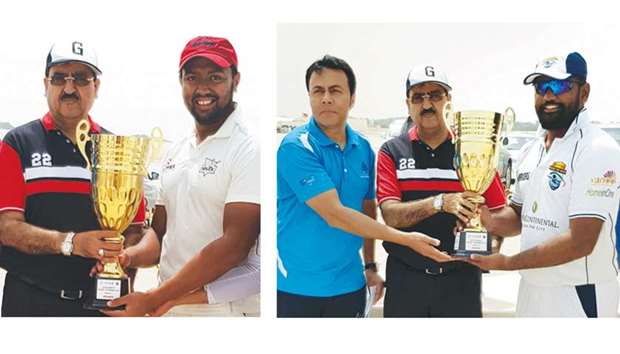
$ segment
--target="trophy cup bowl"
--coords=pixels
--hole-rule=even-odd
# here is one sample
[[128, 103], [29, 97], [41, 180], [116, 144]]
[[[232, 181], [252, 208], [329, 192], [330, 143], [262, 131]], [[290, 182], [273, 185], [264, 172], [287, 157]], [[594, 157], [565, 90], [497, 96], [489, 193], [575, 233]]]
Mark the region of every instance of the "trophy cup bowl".
[[[156, 140], [145, 137], [133, 136], [120, 136], [108, 134], [100, 134], [89, 137], [88, 132], [90, 128], [87, 121], [83, 121], [78, 126], [78, 145], [90, 169], [92, 164], [91, 194], [96, 215], [103, 230], [112, 230], [117, 232], [117, 237], [105, 238], [105, 242], [118, 243], [124, 243], [124, 238], [121, 234], [130, 224], [137, 212], [142, 199], [143, 189], [143, 181], [146, 174], [147, 155], [155, 150], [152, 143]], [[129, 294], [129, 279], [117, 260], [112, 263], [105, 263], [103, 271], [95, 276], [87, 295], [84, 307], [88, 309], [97, 310], [111, 309], [105, 304], [110, 300]], [[90, 162], [86, 155], [85, 143], [92, 140], [92, 152]]]
[[[463, 186], [464, 190], [482, 194], [489, 188], [495, 176], [499, 157], [499, 149], [501, 145], [501, 137], [509, 131], [514, 123], [515, 114], [512, 108], [507, 108], [504, 114], [488, 111], [466, 111], [452, 112], [448, 102], [444, 108], [445, 118], [452, 127], [455, 135], [455, 154], [453, 163], [458, 177]], [[490, 254], [492, 250], [492, 238], [481, 224], [479, 212], [476, 214], [465, 228], [456, 235], [453, 255], [461, 257], [468, 257], [472, 254]], [[478, 205], [484, 203], [484, 197], [470, 198], [469, 200]]]

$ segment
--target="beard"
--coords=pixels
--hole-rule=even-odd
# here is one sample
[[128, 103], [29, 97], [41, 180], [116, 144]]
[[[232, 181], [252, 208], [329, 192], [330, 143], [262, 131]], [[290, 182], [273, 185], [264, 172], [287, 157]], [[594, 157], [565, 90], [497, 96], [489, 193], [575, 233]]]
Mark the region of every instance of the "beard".
[[573, 102], [575, 103], [569, 106], [559, 103], [552, 103], [558, 106], [558, 110], [554, 112], [544, 112], [545, 104], [542, 104], [536, 108], [536, 112], [542, 127], [546, 130], [568, 129], [581, 110], [578, 102]]
[[228, 102], [223, 106], [216, 106], [213, 111], [206, 114], [199, 114], [196, 108], [196, 105], [193, 105], [190, 111], [196, 122], [201, 125], [209, 125], [220, 121], [226, 118], [234, 109], [234, 103], [231, 96]]

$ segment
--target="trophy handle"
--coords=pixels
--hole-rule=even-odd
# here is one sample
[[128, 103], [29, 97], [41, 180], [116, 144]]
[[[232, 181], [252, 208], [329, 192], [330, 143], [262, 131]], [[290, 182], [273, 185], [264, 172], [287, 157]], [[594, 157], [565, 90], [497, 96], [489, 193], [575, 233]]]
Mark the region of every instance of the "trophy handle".
[[455, 125], [453, 110], [451, 101], [448, 101], [444, 104], [443, 109], [443, 117], [445, 122], [447, 126], [450, 130], [454, 130], [454, 123]]
[[512, 130], [514, 126], [516, 118], [516, 116], [515, 112], [512, 107], [507, 107], [502, 117], [503, 122], [502, 123], [502, 136], [504, 137], [508, 135]]
[[163, 144], [163, 135], [162, 131], [158, 126], [152, 129], [150, 141], [149, 146], [149, 152], [148, 156], [146, 160], [146, 167], [160, 156], [161, 148]]
[[76, 130], [76, 140], [78, 148], [81, 154], [85, 160], [87, 165], [86, 168], [91, 171], [91, 166], [90, 161], [86, 153], [86, 143], [91, 140], [89, 135], [90, 127], [90, 123], [85, 119], [78, 123]]

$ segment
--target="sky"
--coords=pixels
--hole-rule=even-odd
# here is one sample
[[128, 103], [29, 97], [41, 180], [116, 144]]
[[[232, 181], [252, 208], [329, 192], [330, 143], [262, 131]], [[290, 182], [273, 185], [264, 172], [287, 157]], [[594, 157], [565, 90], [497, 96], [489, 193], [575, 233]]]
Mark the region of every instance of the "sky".
[[42, 117], [47, 111], [43, 82], [46, 57], [52, 44], [57, 41], [81, 41], [95, 49], [98, 55], [99, 67], [103, 72], [99, 93], [91, 112], [92, 117], [103, 126], [118, 135], [148, 134], [155, 125], [161, 127], [166, 138], [174, 141], [189, 133], [193, 126], [193, 119], [184, 106], [178, 76], [178, 64], [182, 49], [191, 38], [200, 35], [224, 36], [229, 39], [237, 51], [241, 79], [235, 99], [245, 113], [248, 124], [256, 128], [261, 117], [271, 113], [271, 104], [261, 98], [265, 82], [273, 75], [267, 74], [262, 61], [253, 59], [253, 54], [266, 48], [265, 43], [257, 40], [268, 36], [263, 34], [270, 29], [269, 23], [254, 26], [252, 31], [224, 18], [218, 18], [208, 21], [195, 21], [188, 10], [181, 7], [171, 7], [158, 12], [154, 7], [138, 16], [129, 10], [140, 5], [124, 4], [118, 11], [104, 16], [95, 11], [80, 10], [82, 6], [66, 7], [61, 10], [51, 5], [25, 17], [5, 12], [0, 19], [0, 32], [2, 36], [2, 50], [0, 57], [0, 121], [8, 121], [14, 126]]
[[377, 118], [406, 116], [405, 93], [405, 81], [410, 68], [419, 65], [433, 65], [445, 71], [453, 88], [452, 95], [455, 110], [478, 109], [502, 112], [509, 106], [515, 109], [518, 121], [533, 121], [537, 119], [533, 106], [534, 88], [522, 84], [523, 78], [534, 70], [537, 61], [543, 58], [578, 51], [585, 57], [588, 65], [588, 80], [593, 88], [587, 105], [593, 119], [603, 121], [620, 120], [616, 107], [620, 97], [620, 87], [614, 84], [620, 75], [619, 56], [620, 25], [599, 23], [458, 23], [427, 22], [423, 23], [282, 23], [278, 25], [277, 68], [277, 116], [297, 116], [310, 111], [305, 86], [305, 70], [315, 60], [327, 54], [343, 58], [353, 67], [358, 83], [356, 102], [350, 114], [359, 117]]

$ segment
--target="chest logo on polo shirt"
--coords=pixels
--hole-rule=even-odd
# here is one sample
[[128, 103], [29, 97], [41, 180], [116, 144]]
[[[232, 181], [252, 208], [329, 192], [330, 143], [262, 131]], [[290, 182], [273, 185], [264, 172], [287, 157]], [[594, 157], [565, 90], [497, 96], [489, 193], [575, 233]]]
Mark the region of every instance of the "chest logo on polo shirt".
[[221, 161], [222, 160], [217, 160], [209, 158], [205, 158], [203, 164], [198, 171], [200, 175], [204, 176], [211, 175], [215, 174]]
[[364, 162], [362, 162], [361, 167], [361, 173], [360, 178], [368, 178], [370, 177], [368, 165]]
[[33, 153], [31, 156], [31, 166], [33, 167], [37, 167], [46, 166], [51, 167], [52, 165], [52, 159], [49, 153]]
[[534, 203], [532, 205], [532, 212], [535, 213], [536, 213], [538, 209], [538, 205], [536, 201], [534, 201]]
[[549, 183], [549, 187], [554, 191], [565, 184], [564, 179], [566, 172], [566, 163], [559, 161], [557, 161], [552, 163], [549, 167], [550, 171], [548, 175]]
[[165, 163], [163, 169], [166, 170], [172, 170], [176, 167], [174, 163], [172, 158], [169, 158]]
[[310, 176], [305, 178], [304, 178], [299, 181], [299, 183], [303, 186], [312, 186], [315, 181], [315, 177], [314, 176]]

